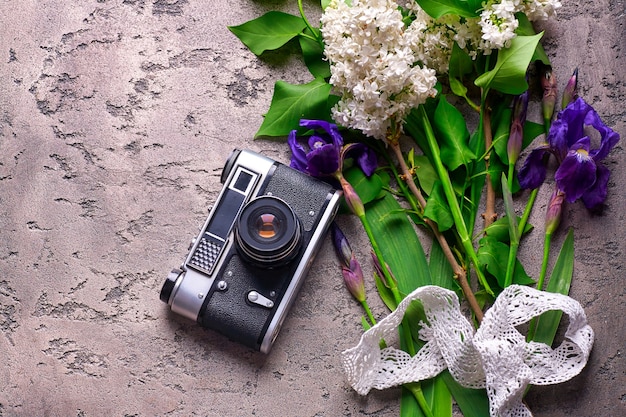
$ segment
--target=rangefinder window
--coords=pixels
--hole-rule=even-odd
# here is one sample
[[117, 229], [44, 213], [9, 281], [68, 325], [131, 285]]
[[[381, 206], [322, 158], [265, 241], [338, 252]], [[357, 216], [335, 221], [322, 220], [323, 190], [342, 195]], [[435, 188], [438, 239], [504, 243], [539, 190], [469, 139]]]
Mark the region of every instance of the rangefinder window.
[[233, 188], [240, 191], [245, 194], [247, 194], [248, 188], [252, 181], [253, 177], [251, 173], [241, 170], [240, 170], [234, 182]]
[[214, 213], [190, 259], [190, 265], [206, 273], [211, 274], [220, 257], [225, 245], [226, 240], [236, 219], [245, 203], [258, 175], [238, 167], [229, 186], [224, 191], [218, 205], [214, 209]]

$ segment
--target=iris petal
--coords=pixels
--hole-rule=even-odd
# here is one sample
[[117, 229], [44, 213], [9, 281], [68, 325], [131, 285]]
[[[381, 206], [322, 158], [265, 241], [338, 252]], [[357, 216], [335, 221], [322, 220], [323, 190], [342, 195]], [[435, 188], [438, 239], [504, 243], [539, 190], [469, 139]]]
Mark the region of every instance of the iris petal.
[[288, 139], [288, 144], [292, 152], [292, 156], [290, 164], [291, 167], [302, 172], [307, 172], [308, 160], [307, 162], [306, 152], [302, 146], [297, 142], [296, 135], [296, 130], [292, 130], [289, 134]]
[[326, 176], [334, 174], [339, 168], [339, 155], [332, 144], [327, 144], [311, 150], [307, 156], [308, 164], [308, 170], [309, 174], [317, 177], [320, 176]]
[[567, 132], [566, 136], [567, 144], [567, 149], [582, 137], [586, 135], [584, 133], [585, 119], [588, 113], [595, 110], [581, 98], [577, 98], [577, 99], [568, 104], [566, 108], [560, 113], [558, 118], [567, 124]]
[[570, 146], [567, 139], [568, 131], [568, 125], [565, 121], [561, 119], [557, 119], [552, 123], [547, 139], [550, 147], [556, 155], [558, 160], [564, 159]]
[[597, 167], [594, 161], [588, 154], [584, 154], [576, 150], [571, 150], [558, 168], [555, 174], [555, 178], [558, 188], [564, 192], [566, 196], [566, 201], [573, 202], [579, 198], [593, 186], [596, 181], [596, 175]]
[[338, 151], [343, 145], [343, 139], [339, 132], [337, 127], [335, 124], [321, 120], [315, 120], [301, 119], [300, 122], [300, 126], [305, 127], [309, 129], [320, 129], [326, 132], [331, 138], [332, 142]]
[[600, 148], [590, 152], [591, 157], [596, 161], [604, 159], [619, 140], [620, 136], [609, 127], [604, 124], [595, 110], [591, 109], [586, 115], [584, 124], [592, 126], [600, 133], [601, 139]]
[[378, 161], [375, 153], [371, 148], [366, 147], [365, 151], [361, 153], [361, 155], [357, 158], [357, 162], [359, 166], [368, 177], [372, 175], [376, 169], [378, 165]]
[[544, 157], [548, 152], [549, 146], [545, 145], [532, 150], [531, 152], [525, 161], [522, 167], [519, 171], [518, 178], [521, 187], [527, 189], [534, 189], [539, 187], [545, 179], [546, 175], [546, 168], [544, 162]]
[[348, 145], [347, 145], [344, 151], [344, 158], [354, 158], [361, 169], [368, 177], [372, 175], [378, 166], [378, 160], [374, 151], [363, 143], [353, 143]]
[[608, 188], [608, 183], [610, 176], [610, 170], [603, 165], [597, 165], [596, 180], [593, 186], [584, 193], [581, 198], [583, 202], [588, 209], [594, 209], [604, 202], [607, 196]]

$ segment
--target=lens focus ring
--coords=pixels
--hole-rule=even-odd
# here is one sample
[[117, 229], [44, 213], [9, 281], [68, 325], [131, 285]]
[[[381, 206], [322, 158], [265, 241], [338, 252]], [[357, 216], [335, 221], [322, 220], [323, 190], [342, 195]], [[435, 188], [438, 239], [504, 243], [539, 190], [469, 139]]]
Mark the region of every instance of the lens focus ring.
[[284, 265], [294, 259], [301, 246], [301, 227], [297, 217], [291, 209], [284, 201], [272, 196], [263, 196], [249, 202], [243, 209], [238, 221], [235, 234], [237, 246], [242, 257], [248, 261], [258, 266], [268, 268]]

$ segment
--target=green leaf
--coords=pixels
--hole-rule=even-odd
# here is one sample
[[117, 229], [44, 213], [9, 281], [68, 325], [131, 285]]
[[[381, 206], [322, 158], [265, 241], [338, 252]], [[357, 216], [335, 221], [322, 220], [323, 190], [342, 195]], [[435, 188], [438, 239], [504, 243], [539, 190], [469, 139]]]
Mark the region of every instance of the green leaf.
[[[567, 236], [564, 242], [552, 272], [547, 286], [545, 291], [567, 295], [569, 292], [573, 275], [574, 263], [574, 244], [573, 229], [570, 228]], [[537, 342], [541, 342], [551, 346], [555, 338], [562, 315], [562, 311], [548, 311], [539, 317], [538, 322], [533, 340]]]
[[417, 2], [432, 18], [438, 18], [447, 14], [455, 14], [466, 18], [478, 16], [477, 12], [481, 5], [479, 1], [475, 0], [464, 1], [462, 0], [417, 0]]
[[524, 149], [530, 145], [538, 136], [544, 133], [544, 129], [543, 124], [541, 124], [529, 121], [524, 122], [523, 136], [522, 149]]
[[463, 83], [463, 78], [467, 75], [472, 73], [474, 68], [472, 59], [466, 51], [460, 48], [455, 41], [452, 50], [449, 63], [449, 82], [452, 92], [457, 95], [464, 98], [468, 101], [470, 100], [467, 96], [468, 89]]
[[525, 77], [527, 69], [539, 41], [543, 34], [543, 32], [533, 36], [518, 36], [512, 39], [510, 47], [499, 50], [497, 60], [494, 68], [478, 77], [475, 82], [476, 85], [484, 89], [494, 89], [506, 94], [518, 95], [524, 92], [528, 87]]
[[378, 274], [374, 272], [374, 277], [377, 290], [380, 298], [390, 311], [393, 311], [398, 307], [391, 289], [388, 288]]
[[430, 257], [429, 264], [432, 284], [451, 290], [455, 290], [458, 286], [455, 282], [454, 277], [454, 272], [450, 264], [446, 258], [442, 249], [437, 240], [433, 240], [430, 252]]
[[[504, 289], [507, 269], [507, 263], [509, 255], [509, 246], [490, 237], [485, 237], [480, 240], [480, 244], [477, 255], [482, 268], [485, 268], [487, 272], [496, 278], [500, 287]], [[528, 285], [534, 282], [526, 273], [521, 263], [516, 258], [515, 270], [513, 278], [513, 283], [521, 285]]]
[[[505, 217], [501, 217], [485, 229], [485, 234], [490, 237], [495, 239], [498, 241], [506, 243], [509, 242], [509, 232], [508, 219]], [[526, 223], [523, 234], [525, 234], [534, 228], [528, 223]], [[515, 220], [519, 223], [521, 217], [517, 216]]]
[[440, 374], [440, 376], [445, 382], [455, 401], [461, 410], [464, 417], [482, 417], [489, 416], [489, 403], [486, 391], [485, 389], [471, 389], [461, 386], [451, 375], [447, 369]]
[[[398, 202], [390, 192], [385, 192], [384, 198], [372, 202], [366, 209], [366, 215], [384, 258], [397, 280], [398, 288], [401, 293], [407, 294], [419, 287], [431, 284], [430, 271], [426, 257], [413, 225]], [[431, 401], [430, 407], [437, 403], [444, 413], [446, 408], [442, 405], [446, 400], [447, 390], [443, 391], [432, 379], [421, 383], [425, 397]], [[414, 417], [418, 417], [423, 415], [413, 396], [404, 388], [401, 403], [401, 415]], [[407, 316], [410, 318], [415, 316], [414, 312], [407, 312]], [[411, 330], [416, 331], [418, 323], [414, 323]], [[405, 256], [408, 252], [412, 256]]]
[[434, 127], [441, 146], [441, 159], [451, 172], [462, 165], [467, 165], [476, 158], [475, 154], [468, 148], [469, 133], [462, 113], [454, 106], [447, 101], [444, 95], [441, 95], [439, 102], [434, 115]]
[[444, 232], [454, 225], [454, 221], [442, 186], [440, 181], [437, 181], [428, 199], [424, 212], [424, 216], [436, 222], [440, 232]]
[[[300, 44], [303, 54], [304, 61], [307, 67], [313, 76], [317, 78], [329, 78], [331, 74], [330, 71], [330, 66], [328, 61], [324, 59], [323, 49], [319, 42], [314, 41], [308, 37], [300, 36], [299, 39]], [[316, 37], [320, 36], [319, 29], [314, 29], [315, 34], [311, 34], [310, 30], [306, 29], [304, 33]]]
[[274, 50], [280, 48], [304, 30], [306, 23], [301, 17], [277, 11], [270, 11], [262, 16], [237, 26], [228, 26], [229, 30], [237, 36], [257, 57], [267, 50]]
[[258, 132], [254, 137], [268, 136], [272, 137], [288, 135], [290, 131], [299, 127], [299, 120], [305, 118], [310, 119], [329, 120], [329, 112], [328, 105], [331, 85], [321, 79], [317, 78], [307, 84], [295, 85], [282, 81], [276, 81], [271, 105]]
[[351, 167], [343, 172], [345, 178], [353, 187], [363, 203], [366, 204], [378, 198], [380, 195], [383, 188], [383, 182], [380, 177], [380, 176], [375, 173], [368, 178], [359, 167]]
[[435, 183], [438, 179], [436, 172], [430, 161], [426, 156], [422, 155], [414, 156], [414, 166], [415, 170], [420, 186], [425, 194], [429, 195], [431, 193]]
[[498, 157], [503, 164], [503, 165], [508, 166], [508, 159], [507, 146], [510, 133], [510, 129], [512, 113], [512, 109], [507, 107], [501, 110], [497, 117], [497, 123], [493, 137], [493, 148]]
[[369, 330], [372, 326], [368, 322], [365, 316], [362, 316], [361, 319], [361, 323], [365, 331]]
[[[519, 27], [515, 30], [517, 35], [527, 36], [531, 36], [537, 34], [532, 24], [528, 18], [525, 13], [516, 13], [515, 15], [519, 23]], [[551, 65], [549, 58], [543, 47], [542, 43], [538, 43], [536, 48], [530, 61], [540, 61], [546, 65]]]
[[[404, 210], [390, 192], [385, 192], [384, 198], [372, 202], [366, 209], [366, 214], [385, 261], [390, 267], [398, 282], [398, 287], [401, 292], [407, 294], [419, 287], [431, 284], [431, 279], [427, 260], [424, 251], [412, 224], [406, 215]], [[408, 252], [412, 256], [405, 256]]]
[[432, 406], [433, 415], [442, 417], [447, 416], [453, 416], [453, 411], [452, 396], [443, 378], [439, 377], [433, 379], [433, 386], [431, 398], [428, 399]]

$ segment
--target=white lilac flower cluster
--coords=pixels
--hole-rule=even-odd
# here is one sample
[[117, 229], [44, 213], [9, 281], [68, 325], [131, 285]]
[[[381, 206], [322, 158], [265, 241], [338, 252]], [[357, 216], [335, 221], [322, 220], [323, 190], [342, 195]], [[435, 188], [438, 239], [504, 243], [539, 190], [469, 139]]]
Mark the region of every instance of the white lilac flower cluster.
[[435, 19], [428, 15], [415, 0], [400, 0], [411, 22], [406, 26], [399, 4], [392, 0], [352, 0], [352, 6], [348, 5], [346, 0], [332, 0], [321, 17], [322, 33], [325, 45], [325, 54], [331, 65], [331, 75], [330, 82], [341, 97], [340, 101], [333, 109], [333, 118], [338, 124], [360, 130], [367, 135], [380, 139], [386, 139], [391, 129], [402, 130], [402, 121], [411, 109], [421, 104], [430, 96], [435, 96], [436, 73], [447, 74], [451, 51], [455, 43], [473, 58], [509, 46], [519, 23], [514, 13], [522, 12], [532, 21], [548, 19], [562, 4], [557, 0], [487, 0], [483, 5], [481, 14], [476, 17], [462, 17], [458, 15], [448, 14]]
[[408, 30], [417, 32], [416, 43], [413, 47], [423, 63], [428, 66], [436, 69], [439, 74], [447, 73], [450, 54], [455, 42], [473, 58], [481, 54], [489, 55], [492, 51], [509, 46], [512, 39], [516, 36], [515, 30], [520, 26], [515, 14], [520, 12], [525, 14], [530, 21], [537, 21], [544, 20], [554, 15], [561, 6], [560, 0], [489, 0], [483, 3], [482, 11], [478, 17], [463, 17], [456, 15], [448, 14], [435, 19], [428, 15], [415, 0], [407, 0], [405, 6], [413, 19]]
[[463, 49], [469, 52], [472, 57], [476, 57], [476, 42], [480, 39], [482, 34], [478, 19], [466, 19], [458, 15], [448, 14], [436, 19], [431, 18], [416, 2], [412, 0], [407, 4], [408, 10], [413, 20], [407, 29], [412, 35], [413, 44], [411, 46], [418, 58], [423, 64], [436, 70], [439, 75], [447, 72], [452, 48], [455, 42]]
[[425, 102], [427, 98], [436, 95], [435, 85], [437, 81], [435, 71], [416, 64], [419, 60], [411, 46], [415, 44], [414, 33], [407, 31], [398, 4], [391, 0], [353, 0], [350, 7], [342, 0], [334, 0], [326, 9], [322, 17], [322, 33], [325, 44], [325, 54], [331, 65], [331, 77], [330, 82], [342, 97], [333, 110], [333, 118], [338, 124], [359, 130], [368, 135], [378, 139], [386, 140], [390, 131], [402, 129], [402, 121], [411, 109]]

